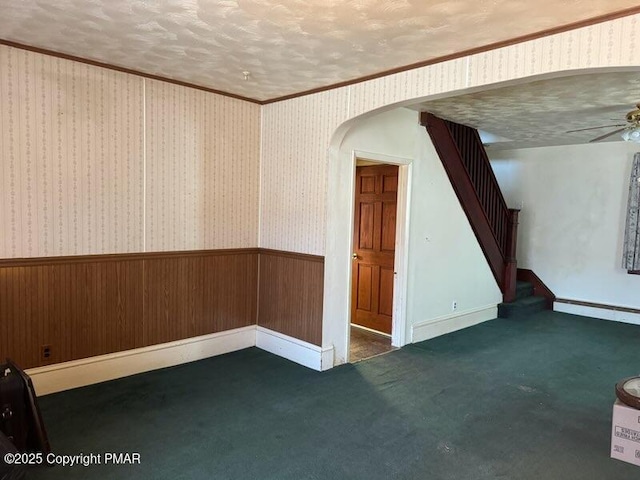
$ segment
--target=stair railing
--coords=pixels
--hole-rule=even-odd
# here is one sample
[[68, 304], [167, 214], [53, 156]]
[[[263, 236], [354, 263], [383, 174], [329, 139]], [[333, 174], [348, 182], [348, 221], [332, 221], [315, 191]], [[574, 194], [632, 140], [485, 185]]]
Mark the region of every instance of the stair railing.
[[425, 127], [431, 138], [461, 204], [468, 218], [492, 272], [503, 294], [505, 303], [515, 300], [517, 267], [516, 254], [518, 215], [519, 210], [508, 208], [505, 201], [477, 130], [467, 126], [441, 119], [424, 111], [421, 115], [421, 124]]

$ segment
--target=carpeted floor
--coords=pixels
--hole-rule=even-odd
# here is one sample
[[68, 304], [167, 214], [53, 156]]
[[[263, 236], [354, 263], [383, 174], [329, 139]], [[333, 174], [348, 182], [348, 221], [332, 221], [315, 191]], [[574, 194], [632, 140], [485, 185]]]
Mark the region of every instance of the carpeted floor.
[[526, 318], [496, 320], [355, 364], [317, 373], [255, 348], [181, 366], [41, 398], [41, 406], [53, 449], [57, 454], [140, 452], [141, 466], [54, 467], [30, 473], [32, 479], [430, 479], [475, 479], [596, 480], [640, 478], [640, 468], [609, 458], [611, 411], [616, 380], [640, 373], [640, 327], [547, 312]]

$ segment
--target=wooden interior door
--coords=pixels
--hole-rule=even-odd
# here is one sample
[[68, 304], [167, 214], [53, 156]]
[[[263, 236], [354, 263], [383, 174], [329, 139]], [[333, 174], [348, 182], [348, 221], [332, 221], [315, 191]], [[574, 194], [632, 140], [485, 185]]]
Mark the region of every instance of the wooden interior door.
[[352, 285], [352, 310], [351, 323], [389, 334], [391, 334], [392, 321], [395, 247], [398, 175], [398, 167], [389, 165], [356, 167], [356, 180]]

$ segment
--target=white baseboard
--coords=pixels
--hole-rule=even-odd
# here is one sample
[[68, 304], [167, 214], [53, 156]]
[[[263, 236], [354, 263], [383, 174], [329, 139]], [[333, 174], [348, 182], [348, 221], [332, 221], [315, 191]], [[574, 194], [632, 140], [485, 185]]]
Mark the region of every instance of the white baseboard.
[[554, 302], [553, 310], [559, 312], [600, 319], [632, 324], [640, 325], [640, 314], [616, 309], [616, 307], [611, 308], [580, 305], [561, 302]]
[[312, 369], [320, 371], [332, 368], [334, 363], [333, 347], [323, 349], [303, 341], [259, 326], [252, 325], [245, 327], [216, 333], [152, 346], [29, 369], [25, 371], [31, 378], [38, 396], [49, 394], [111, 380], [149, 371], [199, 360], [255, 346], [262, 349]]
[[422, 322], [413, 325], [411, 342], [414, 343], [426, 340], [462, 329], [490, 320], [497, 318], [497, 305], [491, 305], [459, 313], [451, 314]]
[[178, 341], [83, 359], [30, 369], [26, 371], [33, 381], [36, 392], [39, 396], [110, 380], [144, 372], [190, 362], [254, 346], [256, 342], [255, 326], [250, 326]]
[[333, 347], [323, 349], [323, 348], [295, 338], [258, 326], [256, 330], [256, 346], [264, 350], [318, 371], [326, 370], [333, 367]]

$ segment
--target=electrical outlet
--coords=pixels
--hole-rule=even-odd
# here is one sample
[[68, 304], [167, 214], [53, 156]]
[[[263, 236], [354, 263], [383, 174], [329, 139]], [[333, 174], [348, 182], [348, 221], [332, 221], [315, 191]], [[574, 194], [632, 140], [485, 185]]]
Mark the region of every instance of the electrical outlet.
[[51, 358], [52, 352], [51, 345], [45, 345], [41, 346], [41, 358], [43, 361], [47, 361]]
[[454, 300], [452, 303], [452, 311], [455, 311], [457, 308], [457, 301]]

